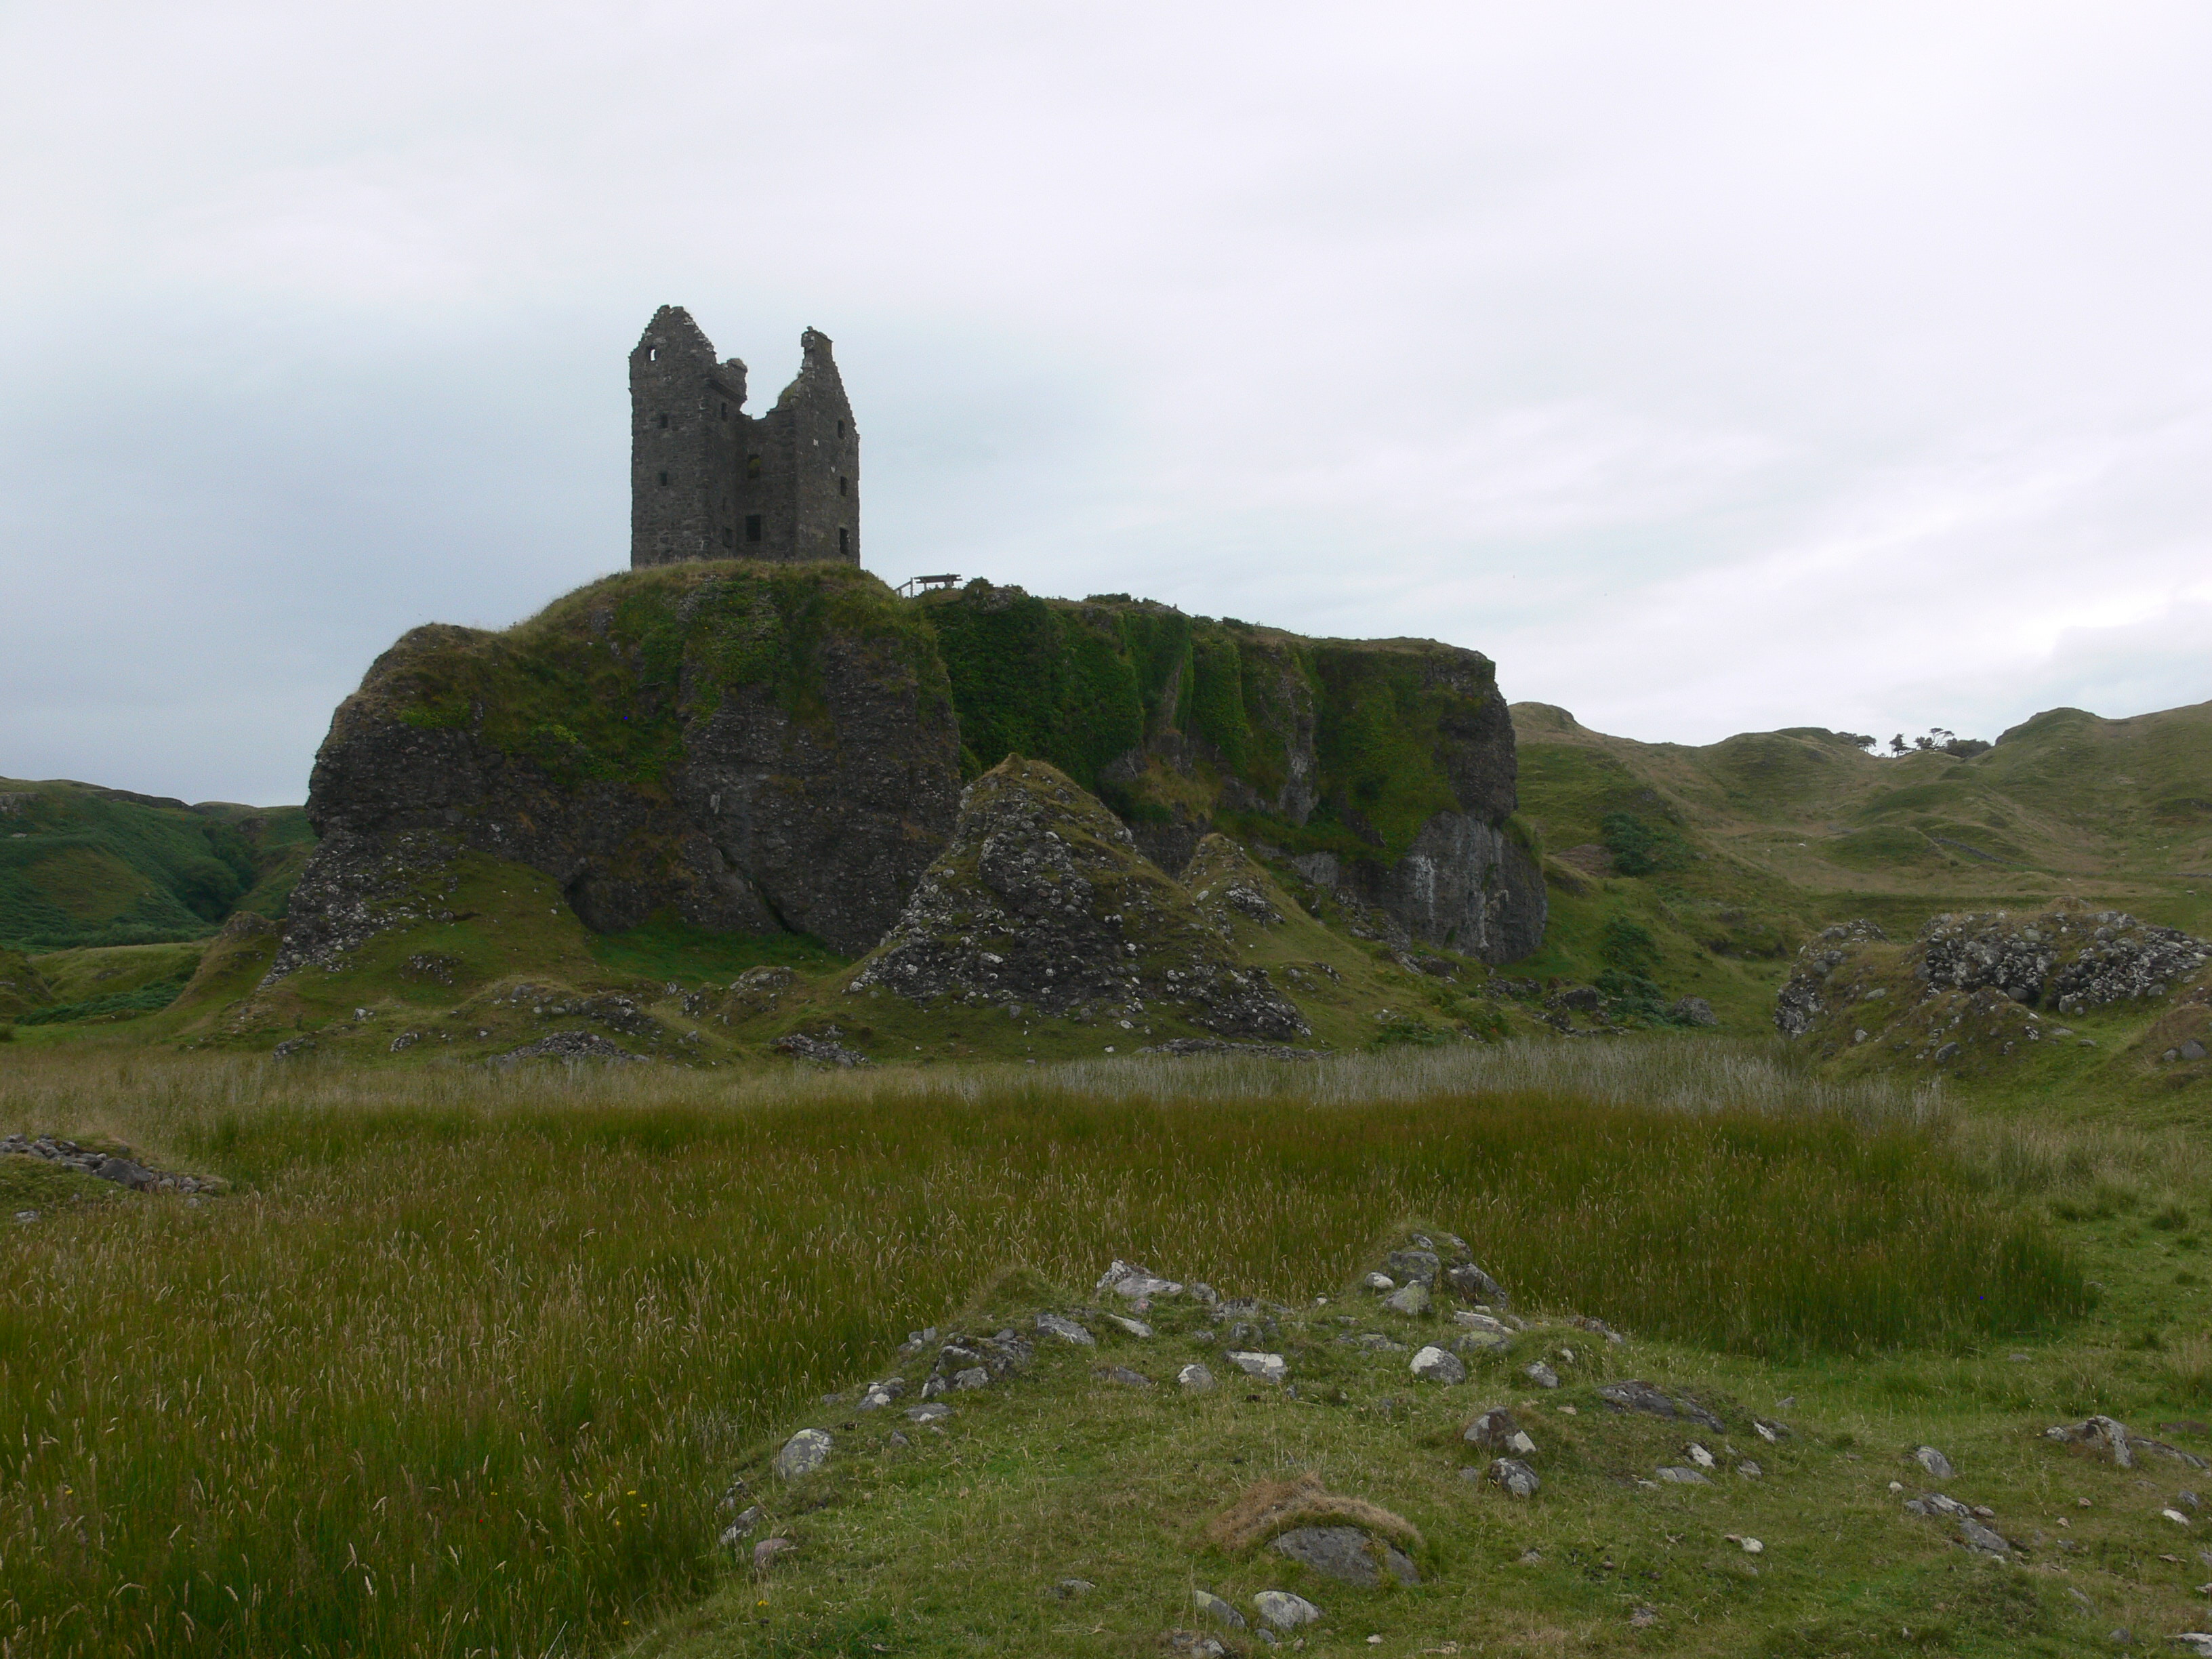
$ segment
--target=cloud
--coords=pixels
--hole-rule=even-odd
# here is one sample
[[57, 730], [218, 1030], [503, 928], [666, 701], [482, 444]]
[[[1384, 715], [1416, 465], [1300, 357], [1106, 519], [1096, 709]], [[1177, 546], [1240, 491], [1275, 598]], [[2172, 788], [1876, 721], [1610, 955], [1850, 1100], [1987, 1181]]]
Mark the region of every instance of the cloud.
[[210, 3], [18, 9], [0, 21], [0, 142], [40, 162], [0, 176], [0, 218], [32, 256], [0, 271], [0, 773], [69, 774], [183, 795], [296, 799], [331, 707], [401, 628], [434, 617], [499, 625], [626, 558], [624, 353], [657, 303], [684, 302], [771, 397], [809, 324], [833, 334], [867, 444], [868, 558], [882, 575], [953, 568], [1054, 592], [1128, 591], [1323, 634], [1437, 635], [1490, 652], [1507, 688], [1634, 735], [1695, 741], [1777, 723], [1992, 731], [2057, 701], [2122, 712], [2212, 696], [2188, 649], [2210, 544], [2212, 226], [2198, 210], [2212, 20], [2195, 8], [1626, 6], [1067, 5], [440, 3], [344, 9]]

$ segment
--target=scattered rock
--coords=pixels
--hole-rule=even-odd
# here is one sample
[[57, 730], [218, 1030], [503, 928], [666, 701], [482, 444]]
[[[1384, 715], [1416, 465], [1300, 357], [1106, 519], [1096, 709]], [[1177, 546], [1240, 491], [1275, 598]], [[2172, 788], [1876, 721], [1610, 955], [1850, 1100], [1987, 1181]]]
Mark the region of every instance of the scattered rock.
[[1040, 1312], [1036, 1316], [1036, 1327], [1041, 1332], [1055, 1336], [1066, 1342], [1095, 1346], [1096, 1340], [1091, 1332], [1077, 1322], [1055, 1313]]
[[1669, 1016], [1676, 1024], [1702, 1028], [1717, 1027], [1719, 1022], [1709, 1001], [1697, 996], [1685, 996], [1673, 1004], [1668, 1010]]
[[1917, 1448], [1912, 1454], [1915, 1460], [1930, 1477], [1941, 1480], [1953, 1479], [1955, 1474], [1954, 1467], [1943, 1453], [1932, 1446], [1923, 1445]]
[[1683, 1417], [1693, 1420], [1718, 1432], [1725, 1432], [1726, 1424], [1714, 1413], [1688, 1398], [1670, 1398], [1646, 1380], [1627, 1380], [1602, 1385], [1596, 1390], [1600, 1398], [1616, 1408], [1668, 1418]]
[[864, 1067], [873, 1064], [866, 1055], [837, 1042], [830, 1032], [819, 1036], [793, 1031], [777, 1039], [769, 1046], [775, 1054], [821, 1065], [843, 1068]]
[[1417, 1352], [1409, 1364], [1409, 1370], [1416, 1377], [1448, 1385], [1454, 1385], [1465, 1382], [1467, 1374], [1464, 1364], [1455, 1354], [1433, 1346], [1425, 1346]]
[[1198, 1659], [1224, 1659], [1228, 1650], [1220, 1641], [1210, 1635], [1182, 1629], [1174, 1629], [1163, 1633], [1162, 1641], [1171, 1653], [1196, 1656]]
[[1358, 1348], [1364, 1352], [1403, 1352], [1405, 1345], [1395, 1341], [1384, 1334], [1370, 1332], [1355, 1334], [1346, 1334], [1337, 1339], [1340, 1344]]
[[1144, 1267], [1115, 1259], [1094, 1287], [1094, 1294], [1115, 1293], [1132, 1302], [1181, 1295], [1184, 1288], [1181, 1283], [1163, 1278]]
[[629, 1062], [635, 1057], [611, 1040], [596, 1033], [577, 1030], [556, 1031], [495, 1057], [487, 1063], [505, 1067], [527, 1060], [545, 1059], [574, 1062], [590, 1060], [617, 1063]]
[[1247, 1621], [1243, 1614], [1230, 1602], [1206, 1589], [1199, 1589], [1193, 1593], [1197, 1611], [1233, 1629], [1247, 1629]]
[[1462, 1434], [1466, 1443], [1490, 1450], [1525, 1457], [1536, 1455], [1537, 1447], [1508, 1408], [1500, 1406], [1484, 1412], [1469, 1423]]
[[2165, 1443], [2132, 1435], [2123, 1424], [2107, 1416], [2095, 1414], [2077, 1424], [2056, 1425], [2045, 1431], [2045, 1437], [2057, 1443], [2087, 1444], [2109, 1458], [2118, 1468], [2135, 1468], [2136, 1452], [2149, 1452], [2200, 1468], [2207, 1467], [2203, 1459]]
[[1509, 1352], [1511, 1342], [1510, 1337], [1500, 1332], [1478, 1329], [1468, 1332], [1455, 1340], [1452, 1346], [1455, 1352], [1464, 1353], [1504, 1355]]
[[787, 1480], [796, 1479], [816, 1470], [828, 1459], [832, 1449], [832, 1437], [827, 1431], [806, 1428], [795, 1433], [777, 1455], [774, 1462], [775, 1473]]
[[1498, 1458], [1489, 1466], [1486, 1477], [1490, 1482], [1501, 1487], [1517, 1498], [1530, 1498], [1540, 1489], [1540, 1480], [1527, 1463], [1514, 1458]]
[[1058, 1581], [1052, 1586], [1051, 1592], [1057, 1599], [1063, 1601], [1079, 1600], [1097, 1588], [1094, 1583], [1077, 1577], [1068, 1577]]
[[775, 1537], [762, 1541], [753, 1547], [752, 1565], [756, 1572], [763, 1572], [769, 1570], [779, 1556], [796, 1549], [795, 1542], [787, 1538]]
[[1287, 1363], [1282, 1355], [1259, 1352], [1230, 1351], [1224, 1357], [1247, 1375], [1258, 1380], [1272, 1383], [1280, 1383], [1287, 1375]]
[[1444, 1274], [1445, 1282], [1454, 1292], [1464, 1299], [1501, 1308], [1510, 1307], [1510, 1299], [1504, 1288], [1497, 1280], [1472, 1261], [1462, 1261], [1450, 1267]]
[[1972, 1549], [1997, 1557], [2007, 1557], [2012, 1553], [2011, 1545], [2000, 1534], [1970, 1516], [1960, 1520], [1959, 1528], [1961, 1540]]
[[1364, 1275], [1361, 1282], [1363, 1288], [1379, 1294], [1389, 1292], [1396, 1288], [1395, 1281], [1380, 1272], [1370, 1272]]
[[1566, 1322], [1601, 1335], [1610, 1344], [1618, 1345], [1625, 1344], [1626, 1340], [1624, 1334], [1601, 1320], [1584, 1316], [1571, 1316]]
[[1318, 1620], [1322, 1616], [1321, 1610], [1312, 1603], [1292, 1593], [1275, 1590], [1257, 1592], [1251, 1600], [1264, 1622], [1278, 1630], [1289, 1631]]
[[953, 1408], [942, 1403], [932, 1402], [908, 1408], [905, 1415], [914, 1422], [922, 1425], [941, 1422], [954, 1414]]
[[1358, 1587], [1372, 1588], [1382, 1584], [1385, 1574], [1402, 1585], [1416, 1585], [1421, 1581], [1412, 1559], [1389, 1543], [1353, 1526], [1299, 1528], [1277, 1535], [1271, 1543], [1277, 1552], [1323, 1575]]
[[1418, 1284], [1431, 1287], [1435, 1285], [1442, 1265], [1438, 1257], [1431, 1249], [1416, 1249], [1395, 1250], [1386, 1257], [1383, 1272], [1395, 1277], [1402, 1285]]
[[1177, 1373], [1177, 1383], [1185, 1390], [1190, 1392], [1201, 1392], [1210, 1390], [1216, 1386], [1214, 1376], [1204, 1364], [1194, 1363], [1183, 1366]]
[[289, 1060], [313, 1052], [319, 1045], [313, 1036], [302, 1036], [288, 1039], [275, 1045], [271, 1051], [272, 1059]]
[[1711, 1485], [1706, 1474], [1695, 1468], [1678, 1466], [1664, 1466], [1656, 1470], [1657, 1480], [1664, 1482], [1688, 1485]]
[[1103, 1316], [1105, 1321], [1129, 1335], [1140, 1340], [1151, 1340], [1154, 1334], [1154, 1328], [1142, 1320], [1109, 1313]]
[[1754, 1461], [1744, 1460], [1737, 1464], [1736, 1472], [1742, 1477], [1755, 1479], [1763, 1477], [1763, 1470], [1760, 1465]]
[[1692, 1442], [1686, 1446], [1685, 1450], [1692, 1465], [1701, 1469], [1711, 1470], [1717, 1467], [1717, 1461], [1712, 1453], [1701, 1443]]
[[738, 1515], [720, 1536], [720, 1543], [725, 1547], [734, 1550], [757, 1528], [763, 1516], [763, 1508], [757, 1504], [749, 1507]]
[[[0, 1139], [0, 1157], [25, 1156], [55, 1163], [135, 1191], [212, 1194], [226, 1190], [226, 1183], [217, 1178], [196, 1176], [155, 1170], [131, 1158], [128, 1146], [108, 1152], [83, 1146], [71, 1140], [49, 1136], [32, 1137], [17, 1132]], [[37, 1211], [16, 1212], [18, 1221], [38, 1219]]]
[[1123, 1366], [1113, 1365], [1097, 1368], [1094, 1374], [1103, 1380], [1119, 1385], [1148, 1389], [1155, 1386], [1152, 1379], [1137, 1371]]
[[1556, 1390], [1560, 1385], [1559, 1376], [1549, 1365], [1540, 1360], [1531, 1364], [1524, 1369], [1524, 1375], [1539, 1388]]
[[1431, 1292], [1425, 1285], [1416, 1282], [1406, 1285], [1384, 1298], [1382, 1305], [1393, 1311], [1409, 1316], [1417, 1316], [1429, 1312], [1431, 1304]]

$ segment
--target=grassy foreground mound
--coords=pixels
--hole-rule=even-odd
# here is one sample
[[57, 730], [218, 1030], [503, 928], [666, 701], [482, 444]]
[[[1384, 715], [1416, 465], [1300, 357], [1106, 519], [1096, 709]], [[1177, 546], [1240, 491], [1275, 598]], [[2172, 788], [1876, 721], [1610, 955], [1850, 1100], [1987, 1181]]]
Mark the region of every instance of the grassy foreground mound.
[[[1850, 1554], [1856, 1511], [1835, 1508], [1855, 1435], [1886, 1479], [1891, 1443], [1936, 1407], [1997, 1444], [2037, 1414], [2184, 1404], [2205, 1377], [2155, 1351], [2118, 1364], [2081, 1279], [2081, 1250], [2130, 1224], [2109, 1156], [2081, 1164], [2074, 1243], [1993, 1184], [2063, 1181], [2051, 1157], [2012, 1143], [2002, 1161], [1903, 1099], [1794, 1078], [1759, 1054], [1583, 1045], [1426, 1051], [1302, 1066], [1137, 1062], [752, 1080], [659, 1067], [512, 1073], [298, 1072], [258, 1060], [128, 1060], [34, 1051], [0, 1072], [0, 1127], [125, 1141], [163, 1167], [229, 1179], [234, 1194], [203, 1203], [131, 1194], [56, 1208], [6, 1234], [11, 1297], [0, 1311], [0, 1642], [51, 1654], [594, 1654], [730, 1580], [720, 1499], [830, 1393], [887, 1373], [908, 1331], [1072, 1297], [1117, 1255], [1176, 1268], [1294, 1310], [1341, 1294], [1407, 1217], [1430, 1217], [1464, 1235], [1530, 1317], [1572, 1310], [1628, 1330], [1632, 1346], [1593, 1362], [1759, 1406], [1793, 1390], [1804, 1401], [1806, 1482], [1785, 1488]], [[1412, 1382], [1277, 1320], [1321, 1395], [1224, 1392], [1203, 1419], [1118, 1434], [1121, 1406], [1026, 1382], [865, 1476], [851, 1461], [776, 1514], [817, 1514], [765, 1626], [735, 1589], [709, 1651], [1066, 1651], [1065, 1615], [1040, 1598], [1065, 1549], [1004, 1517], [1037, 1501], [1132, 1563], [1103, 1652], [1149, 1644], [1156, 1585], [1188, 1570], [1186, 1534], [1227, 1486], [1340, 1454], [1438, 1461], [1456, 1427], [1435, 1399], [1397, 1419]], [[1534, 1608], [1550, 1620], [1595, 1618], [1601, 1557], [1620, 1565], [1607, 1473], [1628, 1456], [1593, 1419], [1573, 1465], [1544, 1467], [1567, 1500]], [[1505, 1585], [1478, 1510], [1378, 1487], [1376, 1501], [1413, 1505], [1448, 1595], [1493, 1601]], [[1812, 1616], [1842, 1592], [1814, 1572], [1742, 1591], [1741, 1619]], [[2196, 1291], [2131, 1288], [2124, 1340], [2160, 1334]], [[1923, 1551], [1885, 1595], [1934, 1595], [1944, 1558]], [[907, 1627], [899, 1611], [934, 1562], [937, 1611]], [[2195, 1248], [2201, 1195], [2155, 1240]]]

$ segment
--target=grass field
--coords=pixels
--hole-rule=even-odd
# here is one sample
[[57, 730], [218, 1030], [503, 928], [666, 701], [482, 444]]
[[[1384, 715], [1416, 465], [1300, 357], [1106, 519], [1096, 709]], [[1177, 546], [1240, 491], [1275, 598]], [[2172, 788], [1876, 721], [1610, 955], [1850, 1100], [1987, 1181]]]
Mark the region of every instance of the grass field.
[[1463, 1234], [1529, 1306], [1573, 1309], [1733, 1364], [1814, 1364], [1890, 1353], [1948, 1364], [2026, 1332], [2055, 1337], [2092, 1306], [2077, 1257], [2017, 1195], [2057, 1183], [2095, 1212], [2099, 1179], [2134, 1192], [2117, 1152], [1977, 1146], [1928, 1100], [1820, 1083], [1755, 1050], [1649, 1046], [1430, 1051], [1298, 1067], [1123, 1063], [736, 1081], [669, 1068], [514, 1073], [300, 1072], [260, 1062], [13, 1053], [0, 1073], [0, 1128], [119, 1138], [161, 1166], [228, 1177], [235, 1193], [201, 1205], [141, 1196], [62, 1205], [8, 1233], [9, 1297], [0, 1317], [0, 1653], [18, 1654], [588, 1654], [709, 1592], [726, 1570], [712, 1546], [723, 1486], [805, 1401], [880, 1367], [907, 1330], [944, 1321], [1010, 1269], [1027, 1285], [1084, 1287], [1111, 1255], [1138, 1256], [1295, 1305], [1339, 1292], [1403, 1217], [1426, 1216]]

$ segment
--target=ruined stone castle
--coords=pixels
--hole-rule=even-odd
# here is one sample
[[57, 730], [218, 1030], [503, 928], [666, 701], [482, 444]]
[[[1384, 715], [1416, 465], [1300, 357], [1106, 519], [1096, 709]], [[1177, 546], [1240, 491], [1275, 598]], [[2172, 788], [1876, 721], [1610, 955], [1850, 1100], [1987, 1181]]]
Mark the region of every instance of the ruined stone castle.
[[746, 557], [791, 562], [820, 560], [860, 563], [858, 435], [828, 337], [810, 328], [801, 335], [801, 369], [766, 415], [745, 415], [747, 366], [736, 357], [717, 362], [713, 344], [681, 307], [663, 306], [652, 319], [629, 361], [632, 402], [632, 567], [640, 568], [687, 560]]

